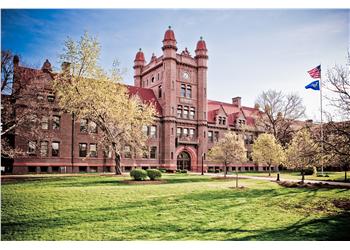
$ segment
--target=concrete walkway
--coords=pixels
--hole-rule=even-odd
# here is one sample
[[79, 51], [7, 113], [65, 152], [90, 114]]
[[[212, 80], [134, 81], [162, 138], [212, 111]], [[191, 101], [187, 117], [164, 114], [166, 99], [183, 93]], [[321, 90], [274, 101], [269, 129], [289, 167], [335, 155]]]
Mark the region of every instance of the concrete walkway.
[[[318, 183], [331, 185], [336, 186], [343, 186], [350, 187], [350, 183], [342, 182], [328, 181], [310, 180], [306, 180], [303, 182], [308, 183]], [[239, 178], [244, 179], [266, 180], [269, 181], [276, 181], [276, 177], [264, 177], [252, 176], [238, 175]], [[300, 179], [284, 179], [282, 174], [282, 176], [280, 176], [280, 181], [295, 182], [299, 182], [302, 180]], [[213, 173], [206, 173], [204, 175], [209, 176], [207, 175], [212, 176], [222, 177], [225, 176], [221, 173], [217, 174]], [[233, 174], [234, 175], [229, 174], [231, 175], [228, 175], [226, 176], [231, 178], [236, 176]], [[202, 173], [197, 173], [200, 174]]]

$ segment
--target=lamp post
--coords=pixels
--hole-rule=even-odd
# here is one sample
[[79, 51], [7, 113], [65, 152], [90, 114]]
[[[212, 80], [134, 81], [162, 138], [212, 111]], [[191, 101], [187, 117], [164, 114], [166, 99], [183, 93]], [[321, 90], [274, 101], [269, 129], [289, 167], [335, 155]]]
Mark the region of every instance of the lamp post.
[[204, 175], [204, 157], [205, 153], [202, 153], [202, 157], [201, 155], [202, 159], [202, 164], [201, 175]]

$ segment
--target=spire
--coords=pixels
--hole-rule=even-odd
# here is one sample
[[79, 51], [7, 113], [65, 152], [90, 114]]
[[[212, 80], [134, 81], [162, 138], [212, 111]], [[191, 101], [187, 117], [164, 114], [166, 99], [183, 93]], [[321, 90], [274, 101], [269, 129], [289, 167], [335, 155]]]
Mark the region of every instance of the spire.
[[41, 69], [45, 72], [49, 72], [52, 71], [51, 63], [50, 63], [48, 59], [47, 58], [43, 65]]

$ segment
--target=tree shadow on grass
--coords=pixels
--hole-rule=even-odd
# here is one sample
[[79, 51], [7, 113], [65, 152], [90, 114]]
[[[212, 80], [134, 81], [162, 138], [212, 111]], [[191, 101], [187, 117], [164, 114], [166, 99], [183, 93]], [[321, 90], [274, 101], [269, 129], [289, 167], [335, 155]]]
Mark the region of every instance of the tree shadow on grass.
[[238, 238], [234, 237], [227, 240], [280, 240], [331, 240], [350, 240], [350, 212], [344, 212], [339, 214], [309, 220], [305, 217], [297, 222], [290, 225], [284, 227], [280, 227], [276, 229], [261, 230], [249, 231], [254, 234], [247, 236]]
[[[59, 187], [82, 187], [105, 186], [143, 186], [142, 183], [132, 184], [126, 183], [125, 180], [131, 180], [131, 178], [119, 179], [113, 179], [113, 177], [106, 177], [106, 179], [99, 179], [91, 178], [91, 180], [90, 181], [87, 177], [84, 181], [79, 181], [75, 180], [67, 182], [67, 180], [60, 183], [61, 179], [56, 182], [52, 182], [51, 181], [50, 186]], [[187, 177], [183, 177], [185, 178], [164, 178], [160, 179], [166, 181], [163, 183], [147, 184], [147, 186], [152, 185], [158, 185], [175, 184], [190, 183], [209, 182], [216, 181], [209, 178]]]

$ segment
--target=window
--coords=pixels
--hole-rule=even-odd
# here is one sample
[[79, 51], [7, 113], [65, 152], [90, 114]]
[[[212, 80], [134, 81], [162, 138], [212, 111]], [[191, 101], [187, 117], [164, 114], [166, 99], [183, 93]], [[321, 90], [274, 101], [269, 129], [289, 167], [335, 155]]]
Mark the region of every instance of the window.
[[131, 158], [131, 150], [130, 146], [125, 146], [124, 149], [124, 158]]
[[144, 125], [142, 128], [142, 130], [145, 136], [148, 136], [148, 126]]
[[177, 117], [180, 118], [182, 117], [182, 106], [180, 105], [178, 105], [177, 112]]
[[112, 158], [112, 150], [111, 152], [110, 147], [106, 147], [104, 151], [103, 151], [105, 159], [106, 158]]
[[183, 113], [183, 118], [188, 118], [189, 112], [189, 107], [188, 106], [184, 106]]
[[36, 142], [34, 141], [29, 141], [28, 144], [28, 154], [31, 155], [35, 155], [36, 153]]
[[156, 138], [157, 136], [157, 126], [154, 126], [154, 125], [150, 127], [150, 137], [152, 138]]
[[158, 90], [158, 98], [162, 98], [162, 87], [163, 86], [159, 85]]
[[158, 147], [152, 146], [150, 152], [150, 158], [152, 159], [156, 159], [157, 148]]
[[79, 143], [79, 157], [86, 157], [87, 155], [87, 143]]
[[213, 131], [208, 131], [208, 140], [209, 142], [213, 142]]
[[42, 157], [47, 157], [48, 155], [48, 142], [46, 141], [42, 141], [40, 147], [40, 153]]
[[214, 135], [215, 133], [215, 141], [218, 141], [219, 139], [219, 132], [217, 131], [215, 131]]
[[60, 116], [55, 116], [57, 115], [53, 116], [53, 120], [52, 127], [54, 129], [59, 129], [60, 127]]
[[47, 98], [48, 102], [54, 102], [55, 98], [55, 96], [53, 95], [48, 95]]
[[160, 78], [160, 74], [158, 72], [157, 76], [157, 80], [161, 79]]
[[38, 100], [41, 101], [44, 99], [43, 95], [38, 94], [37, 97]]
[[87, 119], [81, 119], [80, 122], [80, 132], [85, 133], [89, 132], [88, 131], [88, 123]]
[[183, 131], [183, 136], [186, 137], [188, 136], [188, 128], [184, 128]]
[[185, 84], [181, 84], [181, 91], [180, 95], [181, 97], [185, 97], [186, 92], [186, 88]]
[[42, 116], [41, 127], [43, 130], [48, 130], [49, 128], [49, 122], [48, 117], [44, 116], [43, 118]]
[[193, 107], [191, 107], [190, 112], [190, 117], [189, 115], [190, 119], [194, 119], [195, 117], [195, 108]]
[[189, 136], [192, 138], [196, 137], [195, 136], [195, 129], [190, 128], [189, 131]]
[[192, 94], [192, 92], [191, 85], [187, 85], [186, 97], [189, 98], [191, 98]]
[[59, 142], [52, 142], [52, 156], [59, 156], [59, 152], [60, 144]]
[[89, 132], [92, 133], [97, 133], [97, 124], [95, 122], [91, 121], [89, 123]]
[[220, 125], [226, 125], [226, 117], [223, 117], [219, 116], [218, 120]]
[[152, 76], [151, 81], [153, 83], [155, 78]]
[[180, 137], [182, 133], [182, 128], [178, 127], [177, 130], [177, 136]]
[[97, 144], [90, 144], [90, 157], [97, 157]]
[[148, 155], [149, 151], [148, 153], [148, 148], [147, 147], [143, 147], [142, 154], [142, 158], [146, 158], [146, 160], [149, 156]]

